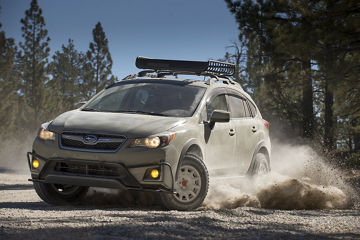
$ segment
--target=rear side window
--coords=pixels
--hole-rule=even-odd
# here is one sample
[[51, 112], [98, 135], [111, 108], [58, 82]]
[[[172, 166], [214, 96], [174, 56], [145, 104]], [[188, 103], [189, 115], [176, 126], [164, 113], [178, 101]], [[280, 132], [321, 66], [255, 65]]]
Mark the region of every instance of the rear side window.
[[228, 111], [228, 109], [225, 94], [221, 94], [212, 99], [210, 103], [207, 106], [207, 116], [209, 120], [211, 116], [211, 115], [214, 110], [221, 110]]
[[242, 118], [246, 116], [245, 108], [244, 107], [244, 103], [245, 103], [243, 99], [238, 97], [233, 96], [229, 96], [229, 102], [231, 110], [231, 117], [234, 118]]
[[247, 100], [244, 100], [243, 102], [245, 110], [245, 116], [248, 117], [252, 117], [251, 114], [250, 110], [248, 105], [249, 105]]
[[252, 102], [248, 101], [247, 101], [251, 111], [252, 117], [255, 117], [257, 115], [257, 111], [256, 108]]

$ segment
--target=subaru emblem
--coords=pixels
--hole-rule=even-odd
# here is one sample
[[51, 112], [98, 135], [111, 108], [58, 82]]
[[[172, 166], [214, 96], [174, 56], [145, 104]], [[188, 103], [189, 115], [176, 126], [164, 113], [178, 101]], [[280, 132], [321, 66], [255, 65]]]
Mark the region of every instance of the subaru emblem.
[[84, 139], [84, 143], [87, 144], [95, 144], [97, 141], [98, 140], [96, 136], [94, 135], [87, 135], [82, 139]]

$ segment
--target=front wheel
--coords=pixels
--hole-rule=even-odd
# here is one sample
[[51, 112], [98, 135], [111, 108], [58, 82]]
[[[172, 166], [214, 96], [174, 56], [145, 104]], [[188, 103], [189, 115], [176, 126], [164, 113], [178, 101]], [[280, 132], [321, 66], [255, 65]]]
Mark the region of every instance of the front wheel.
[[209, 179], [208, 172], [204, 164], [197, 156], [191, 155], [186, 155], [181, 164], [178, 170], [177, 175], [174, 186], [175, 193], [161, 193], [160, 198], [162, 205], [166, 208], [170, 210], [190, 210], [199, 207], [204, 200], [206, 196], [208, 191]]
[[46, 202], [53, 205], [71, 205], [80, 203], [81, 199], [85, 196], [88, 190], [88, 187], [75, 186], [71, 185], [51, 184], [36, 182], [34, 182], [34, 187], [36, 192], [41, 199]]

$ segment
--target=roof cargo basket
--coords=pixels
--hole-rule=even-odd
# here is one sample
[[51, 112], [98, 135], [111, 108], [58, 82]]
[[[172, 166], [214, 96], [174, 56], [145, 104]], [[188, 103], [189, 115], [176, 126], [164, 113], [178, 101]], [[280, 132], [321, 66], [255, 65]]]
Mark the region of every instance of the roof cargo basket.
[[232, 76], [235, 71], [235, 65], [230, 63], [220, 62], [221, 61], [210, 60], [206, 62], [200, 61], [171, 60], [159, 59], [153, 59], [139, 56], [136, 60], [136, 67], [140, 69], [148, 69], [152, 70], [160, 75], [165, 75], [188, 74], [192, 75], [219, 76]]

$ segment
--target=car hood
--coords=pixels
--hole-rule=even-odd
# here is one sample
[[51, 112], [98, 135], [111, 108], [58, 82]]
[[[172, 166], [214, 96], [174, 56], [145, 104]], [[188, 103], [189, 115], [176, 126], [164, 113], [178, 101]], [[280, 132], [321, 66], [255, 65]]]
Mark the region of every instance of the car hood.
[[117, 113], [107, 112], [93, 112], [77, 110], [73, 110], [62, 114], [55, 119], [49, 124], [48, 129], [56, 133], [71, 132], [83, 133], [124, 135], [130, 138], [146, 137], [155, 134], [163, 132], [186, 122], [185, 118], [156, 116], [140, 114]]

